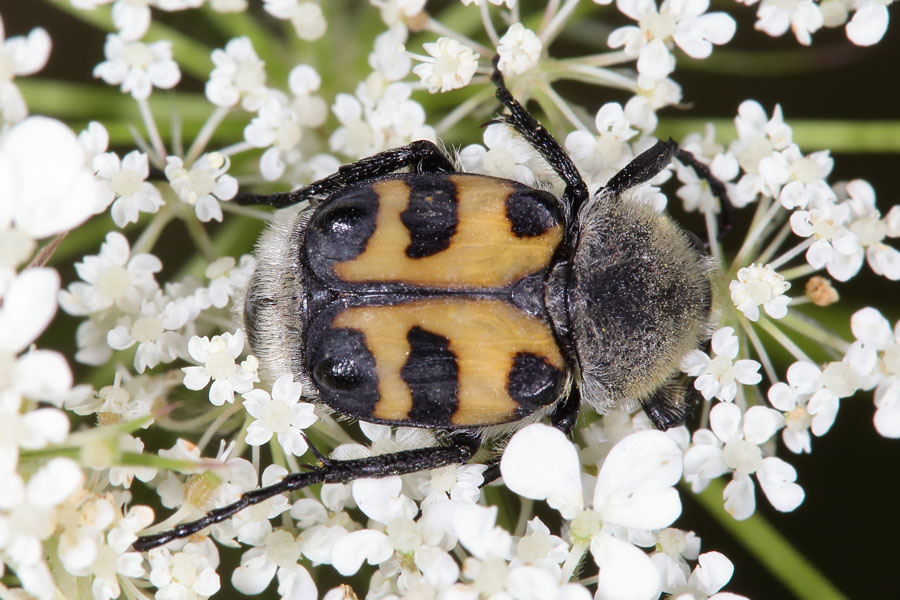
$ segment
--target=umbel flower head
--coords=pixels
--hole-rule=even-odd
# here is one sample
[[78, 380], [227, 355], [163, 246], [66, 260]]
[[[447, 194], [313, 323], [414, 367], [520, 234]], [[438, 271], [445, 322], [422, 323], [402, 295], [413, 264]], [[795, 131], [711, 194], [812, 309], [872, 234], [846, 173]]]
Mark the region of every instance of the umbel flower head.
[[[264, 0], [261, 12], [245, 0], [34, 0], [0, 11], [0, 597], [172, 599], [265, 594], [282, 598], [639, 600], [771, 597], [774, 578], [786, 589], [833, 590], [832, 577], [852, 596], [884, 597], [891, 570], [872, 569], [857, 537], [843, 544], [856, 550], [814, 559], [847, 561], [848, 568], [818, 571], [766, 517], [772, 512], [810, 511], [852, 488], [851, 509], [889, 535], [900, 530], [879, 489], [900, 439], [900, 322], [892, 299], [900, 276], [900, 209], [864, 169], [839, 182], [832, 174], [849, 168], [786, 109], [733, 95], [723, 112], [734, 119], [710, 121], [696, 108], [726, 89], [717, 65], [747, 64], [757, 73], [777, 67], [742, 40], [789, 35], [802, 64], [817, 60], [820, 43], [862, 47], [879, 44], [887, 33], [892, 0], [775, 1], [571, 0], [525, 3], [514, 0]], [[551, 407], [513, 425], [452, 432], [354, 421], [326, 406], [315, 378], [296, 376], [306, 347], [296, 348], [310, 303], [302, 243], [285, 232], [297, 212], [325, 205], [344, 183], [383, 175], [361, 159], [427, 139], [446, 152], [453, 170], [508, 180], [561, 197], [569, 192], [552, 162], [502, 116], [491, 78], [496, 65], [512, 94], [557, 141], [588, 189], [587, 207], [627, 179], [629, 202], [644, 204], [646, 217], [684, 213], [710, 284], [710, 322], [700, 327], [701, 344], [671, 361], [681, 367], [665, 384], [570, 423]], [[416, 377], [462, 363], [463, 349], [428, 341], [429, 353], [406, 338], [375, 341]], [[483, 441], [472, 461], [400, 475], [391, 470], [399, 453], [420, 458], [464, 432]], [[876, 481], [842, 481], [839, 467], [862, 468], [863, 444], [837, 442], [850, 413], [873, 421], [859, 436], [888, 439]], [[534, 306], [521, 307], [535, 323], [578, 308], [558, 292], [533, 294], [519, 283], [504, 304], [490, 286], [451, 295], [509, 306], [535, 296]], [[10, 10], [44, 19], [44, 3], [102, 29], [96, 44], [40, 27], [14, 31]], [[747, 577], [754, 565], [724, 556], [710, 520], [682, 514], [692, 495], [762, 564], [779, 563], [771, 574]], [[430, 227], [447, 221], [437, 194], [398, 211], [398, 232], [425, 213], [425, 234], [400, 249], [455, 239]], [[673, 131], [682, 150], [652, 178], [623, 168]], [[278, 214], [247, 203], [259, 195], [292, 191], [325, 178], [315, 194]], [[144, 553], [133, 548], [136, 540], [222, 510], [199, 530]], [[862, 132], [835, 145], [872, 153], [867, 122], [831, 123], [845, 115], [843, 102], [821, 130]], [[651, 399], [684, 411], [688, 425], [656, 430], [640, 406]], [[57, 81], [45, 67], [51, 55], [80, 57], [90, 81]], [[548, 366], [482, 348], [465, 372], [513, 361], [533, 376]], [[265, 331], [245, 325], [273, 306], [287, 307], [297, 324]], [[255, 490], [323, 472], [330, 477], [262, 499]], [[380, 465], [379, 478], [343, 477], [341, 460]], [[862, 80], [853, 87], [874, 116], [878, 81]], [[566, 349], [574, 394], [583, 391], [579, 355]], [[679, 84], [688, 57], [705, 83], [682, 90]], [[890, 291], [859, 300], [862, 283], [871, 279]], [[488, 340], [506, 348], [516, 333], [498, 326]], [[251, 255], [259, 231], [271, 221], [265, 240], [284, 240]], [[432, 389], [431, 410], [447, 411], [447, 389]], [[384, 374], [353, 402], [397, 382]], [[381, 307], [405, 304], [380, 283]], [[485, 228], [516, 220], [514, 202]], [[541, 237], [512, 230], [514, 249]], [[294, 270], [266, 280], [271, 264], [294, 264]], [[359, 213], [331, 224], [358, 231]], [[829, 534], [852, 536], [865, 527], [844, 525]], [[768, 531], [764, 551], [746, 532]], [[339, 374], [355, 382], [354, 364], [340, 364]], [[826, 460], [830, 445], [842, 445], [844, 458]], [[356, 412], [383, 422], [370, 403]], [[605, 318], [627, 318], [598, 301]], [[474, 219], [453, 203], [453, 220]], [[278, 295], [247, 291], [278, 284]], [[562, 214], [580, 232], [579, 214]], [[472, 333], [455, 321], [452, 334]]]

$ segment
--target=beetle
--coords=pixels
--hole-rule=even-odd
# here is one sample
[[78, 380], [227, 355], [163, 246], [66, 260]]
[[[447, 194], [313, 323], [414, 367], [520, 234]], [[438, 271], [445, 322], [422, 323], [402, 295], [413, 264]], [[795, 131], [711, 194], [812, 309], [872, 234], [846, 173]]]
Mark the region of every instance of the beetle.
[[[461, 172], [435, 144], [421, 140], [341, 167], [337, 173], [290, 193], [246, 197], [244, 201], [282, 209], [257, 245], [258, 266], [246, 290], [242, 322], [266, 380], [288, 373], [303, 384], [306, 399], [327, 405], [334, 412], [363, 421], [438, 430], [439, 445], [352, 460], [332, 460], [315, 453], [320, 463], [268, 487], [246, 492], [238, 501], [171, 530], [138, 538], [133, 547], [143, 551], [197, 532], [267, 498], [315, 484], [410, 473], [471, 460], [483, 439], [502, 435], [544, 417], [567, 434], [573, 429], [582, 399], [601, 413], [622, 402], [639, 402], [657, 429], [681, 424], [691, 403], [680, 383], [680, 357], [705, 342], [712, 330], [712, 261], [700, 240], [627, 192], [656, 176], [676, 158], [694, 169], [721, 203], [722, 231], [730, 226], [732, 210], [725, 187], [703, 164], [669, 138], [637, 156], [592, 196], [571, 159], [546, 129], [532, 117], [507, 88], [495, 61], [493, 76], [497, 99], [509, 112], [494, 119], [512, 126], [543, 158], [566, 185], [561, 197], [515, 181]], [[487, 478], [497, 477], [496, 462]]]

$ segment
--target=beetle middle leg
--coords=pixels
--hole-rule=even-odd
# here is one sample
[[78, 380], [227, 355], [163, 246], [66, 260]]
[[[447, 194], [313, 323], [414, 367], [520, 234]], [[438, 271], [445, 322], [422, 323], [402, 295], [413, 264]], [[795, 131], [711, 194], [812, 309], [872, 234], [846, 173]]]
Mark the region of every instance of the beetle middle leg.
[[282, 208], [296, 204], [302, 201], [328, 197], [345, 188], [361, 182], [393, 173], [403, 168], [411, 167], [414, 172], [423, 173], [451, 173], [457, 170], [451, 161], [438, 146], [428, 140], [417, 140], [405, 146], [391, 149], [340, 167], [336, 173], [294, 191], [269, 195], [239, 195], [238, 202], [243, 205], [264, 205]]

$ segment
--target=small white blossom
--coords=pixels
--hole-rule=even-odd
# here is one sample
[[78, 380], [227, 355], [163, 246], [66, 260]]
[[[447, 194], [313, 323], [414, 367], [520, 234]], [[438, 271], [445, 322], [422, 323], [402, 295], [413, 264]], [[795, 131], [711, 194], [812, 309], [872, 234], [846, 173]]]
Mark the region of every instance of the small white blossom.
[[851, 214], [847, 203], [837, 204], [827, 201], [810, 206], [808, 210], [796, 210], [790, 217], [791, 228], [798, 236], [807, 238], [811, 237], [815, 240], [809, 247], [805, 255], [808, 263], [816, 269], [826, 268], [829, 274], [839, 281], [847, 281], [859, 271], [864, 259], [864, 252], [855, 235], [846, 228]]
[[300, 546], [292, 534], [287, 531], [279, 529], [268, 534], [262, 543], [244, 553], [241, 558], [240, 566], [232, 572], [231, 582], [239, 592], [248, 595], [260, 594], [267, 588], [273, 577], [278, 576], [278, 594], [283, 598], [314, 598], [318, 596], [316, 585], [306, 569], [299, 562], [301, 555]]
[[739, 349], [738, 340], [732, 327], [724, 327], [713, 333], [711, 344], [715, 359], [697, 349], [690, 351], [682, 360], [680, 370], [695, 378], [694, 387], [708, 400], [714, 397], [727, 402], [732, 401], [737, 393], [737, 384], [754, 385], [761, 381], [761, 376], [758, 372], [761, 365], [756, 361], [745, 359], [734, 361]]
[[299, 0], [264, 0], [263, 9], [276, 18], [290, 21], [296, 34], [301, 40], [314, 41], [322, 37], [326, 30], [327, 24], [320, 6], [315, 2]]
[[499, 56], [498, 68], [506, 75], [517, 75], [523, 73], [537, 65], [543, 48], [543, 44], [538, 36], [529, 29], [525, 28], [521, 23], [514, 23], [500, 39], [496, 49]]
[[633, 158], [633, 153], [627, 142], [639, 133], [632, 125], [621, 105], [615, 102], [603, 104], [596, 114], [594, 122], [598, 135], [579, 130], [572, 132], [566, 137], [564, 145], [586, 180], [590, 189], [595, 189], [604, 184]]
[[698, 558], [697, 565], [686, 580], [679, 586], [669, 591], [671, 600], [742, 600], [749, 600], [743, 596], [730, 593], [719, 593], [722, 587], [730, 581], [734, 571], [733, 563], [721, 553], [712, 551], [701, 554]]
[[219, 202], [232, 199], [237, 193], [238, 186], [235, 178], [227, 174], [230, 164], [227, 157], [217, 152], [202, 155], [189, 169], [185, 168], [181, 158], [174, 156], [167, 157], [166, 175], [179, 198], [184, 202], [194, 207], [197, 218], [201, 221], [222, 220], [222, 212]]
[[143, 299], [151, 296], [159, 288], [154, 276], [162, 269], [162, 262], [152, 254], [142, 253], [131, 256], [130, 246], [125, 236], [117, 232], [110, 232], [101, 246], [99, 254], [86, 256], [74, 266], [82, 282], [75, 282], [59, 294], [60, 306], [71, 315], [84, 316], [115, 306], [125, 312], [137, 313]]
[[502, 124], [492, 124], [485, 128], [483, 135], [484, 145], [473, 144], [461, 149], [459, 157], [466, 171], [478, 172], [515, 180], [527, 184], [534, 184], [536, 180], [536, 171], [540, 173], [541, 165], [540, 160], [524, 141], [507, 126]]
[[721, 45], [730, 41], [736, 31], [736, 23], [729, 15], [720, 12], [705, 14], [709, 6], [708, 0], [683, 1], [665, 0], [658, 9], [654, 0], [617, 0], [616, 5], [622, 13], [638, 22], [638, 26], [627, 26], [616, 29], [609, 36], [607, 43], [612, 48], [622, 48], [626, 55], [637, 59], [638, 74], [650, 80], [663, 79], [674, 70], [675, 60], [670, 50], [673, 43], [691, 57], [699, 59], [706, 58], [711, 54], [713, 44]]
[[179, 68], [172, 58], [171, 41], [163, 40], [148, 44], [138, 41], [128, 41], [118, 34], [109, 34], [104, 49], [106, 59], [95, 67], [93, 74], [111, 85], [120, 85], [121, 90], [139, 100], [148, 98], [153, 88], [170, 89], [178, 83], [181, 77]]
[[725, 510], [737, 520], [747, 519], [755, 510], [754, 487], [750, 475], [755, 474], [763, 491], [773, 507], [782, 512], [792, 511], [803, 501], [804, 493], [801, 487], [795, 483], [796, 471], [788, 463], [774, 456], [765, 457], [760, 446], [770, 439], [778, 429], [784, 425], [784, 418], [778, 411], [762, 406], [752, 406], [744, 415], [735, 403], [720, 402], [711, 409], [709, 418], [711, 430], [701, 429], [694, 433], [693, 443], [684, 456], [685, 475], [694, 480], [694, 490], [702, 489], [708, 480], [733, 471], [732, 481], [724, 489]]
[[107, 341], [112, 349], [123, 350], [138, 344], [134, 360], [135, 369], [141, 374], [148, 368], [153, 368], [161, 362], [171, 362], [186, 353], [186, 342], [182, 333], [178, 332], [190, 319], [190, 311], [184, 302], [174, 300], [158, 291], [153, 297], [142, 301], [140, 311], [137, 315], [127, 315], [121, 318], [119, 324], [108, 332]]
[[782, 186], [790, 176], [789, 166], [778, 154], [792, 143], [792, 129], [784, 123], [780, 106], [776, 105], [770, 119], [758, 101], [748, 100], [741, 103], [734, 121], [739, 137], [729, 147], [729, 152], [736, 157], [744, 174], [734, 187], [729, 190], [732, 201], [738, 208], [745, 206], [752, 201], [761, 193], [776, 198]]
[[297, 456], [303, 455], [308, 447], [303, 431], [315, 422], [314, 406], [307, 402], [299, 402], [302, 395], [302, 384], [293, 381], [292, 376], [288, 374], [278, 378], [273, 386], [271, 395], [264, 390], [256, 389], [243, 394], [244, 406], [248, 413], [256, 419], [248, 426], [246, 440], [248, 444], [256, 446], [267, 443], [274, 434], [285, 452]]
[[792, 286], [784, 278], [768, 265], [758, 265], [754, 263], [747, 267], [741, 268], [737, 274], [737, 279], [731, 281], [729, 287], [731, 298], [737, 309], [743, 313], [745, 317], [752, 321], [757, 321], [759, 317], [759, 306], [762, 305], [769, 316], [775, 319], [783, 318], [787, 313], [787, 308], [791, 299], [783, 294]]
[[209, 394], [210, 402], [216, 406], [222, 406], [225, 402], [233, 403], [235, 394], [249, 392], [253, 387], [253, 383], [260, 380], [257, 373], [258, 361], [252, 356], [238, 365], [235, 361], [244, 349], [244, 335], [242, 329], [238, 329], [233, 335], [227, 332], [212, 338], [193, 336], [188, 343], [188, 352], [192, 358], [204, 366], [183, 367], [185, 387], [192, 390], [204, 389], [213, 380]]
[[859, 245], [865, 249], [866, 260], [873, 272], [893, 281], [900, 280], [900, 251], [884, 242], [885, 238], [900, 238], [900, 206], [893, 206], [888, 214], [883, 217], [877, 208], [874, 189], [867, 181], [857, 179], [846, 184], [845, 190], [849, 198], [844, 204], [850, 209], [849, 222], [846, 228], [857, 237]]
[[900, 438], [900, 321], [891, 329], [889, 321], [876, 309], [868, 307], [855, 312], [851, 318], [851, 329], [857, 340], [868, 349], [877, 351], [877, 368], [872, 377], [867, 378], [864, 384], [866, 388], [877, 385], [874, 398], [876, 410], [873, 420], [877, 431], [882, 435], [889, 438]]
[[823, 26], [824, 18], [818, 4], [810, 0], [761, 0], [757, 13], [758, 19], [754, 27], [758, 30], [763, 31], [774, 37], [784, 34], [790, 27], [799, 43], [807, 46], [811, 44], [811, 35]]
[[146, 180], [149, 175], [148, 155], [135, 150], [127, 154], [121, 159], [113, 152], [97, 155], [93, 161], [93, 166], [110, 201], [115, 198], [111, 208], [111, 214], [116, 226], [123, 227], [129, 223], [138, 222], [139, 212], [154, 213], [165, 204], [157, 188]]
[[219, 575], [215, 572], [219, 562], [218, 552], [212, 542], [207, 538], [203, 542], [186, 544], [181, 550], [172, 552], [166, 547], [155, 548], [149, 551], [148, 558], [150, 565], [149, 581], [158, 589], [156, 596], [159, 600], [181, 598], [207, 598], [220, 590]]
[[0, 17], [0, 129], [5, 125], [11, 125], [24, 119], [28, 113], [27, 107], [21, 93], [13, 82], [15, 76], [30, 75], [42, 69], [50, 56], [51, 42], [50, 37], [45, 29], [38, 27], [30, 31], [27, 36], [16, 36], [6, 39], [2, 19]]
[[257, 55], [249, 38], [243, 36], [229, 40], [224, 49], [214, 49], [211, 54], [214, 65], [205, 89], [206, 96], [213, 104], [223, 107], [235, 106], [240, 102], [243, 109], [254, 112], [259, 109], [270, 93], [265, 84], [266, 80], [265, 64]]
[[423, 44], [423, 48], [433, 58], [414, 67], [413, 72], [420, 77], [430, 93], [444, 92], [468, 85], [477, 68], [479, 55], [469, 48], [452, 38], [442, 37], [436, 42]]

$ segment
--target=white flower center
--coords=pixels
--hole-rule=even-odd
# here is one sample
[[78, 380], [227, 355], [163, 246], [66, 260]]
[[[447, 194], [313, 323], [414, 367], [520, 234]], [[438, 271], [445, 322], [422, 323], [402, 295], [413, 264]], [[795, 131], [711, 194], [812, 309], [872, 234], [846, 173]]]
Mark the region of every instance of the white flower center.
[[862, 246], [871, 246], [880, 243], [887, 234], [887, 224], [873, 216], [871, 216], [852, 223], [849, 227], [850, 231], [857, 235]]
[[798, 160], [792, 164], [792, 171], [795, 179], [800, 182], [804, 183], [808, 183], [819, 178], [820, 174], [820, 170], [818, 165], [812, 158], [804, 158], [799, 160]]
[[153, 61], [153, 55], [150, 49], [146, 44], [139, 42], [134, 42], [125, 45], [122, 50], [122, 58], [130, 67], [145, 70]]
[[587, 509], [579, 513], [571, 523], [570, 534], [574, 541], [589, 543], [593, 536], [602, 529], [602, 520], [600, 516], [596, 511]]
[[270, 534], [266, 541], [266, 553], [270, 561], [283, 568], [288, 568], [296, 565], [300, 558], [301, 548], [300, 544], [297, 544], [293, 536], [285, 530], [279, 530]]
[[141, 184], [143, 181], [139, 173], [130, 169], [120, 169], [114, 173], [110, 180], [110, 185], [114, 193], [120, 197], [129, 197], [137, 194], [140, 190]]
[[810, 426], [812, 418], [806, 409], [806, 407], [800, 407], [798, 406], [785, 415], [786, 419], [786, 426], [788, 430], [797, 432], [807, 430]]
[[100, 294], [114, 301], [122, 297], [128, 290], [131, 284], [131, 279], [129, 273], [124, 267], [117, 265], [112, 265], [103, 270], [99, 276], [97, 282], [97, 288]]
[[[192, 169], [188, 174], [189, 186], [193, 191], [197, 197], [211, 194], [215, 188], [215, 179], [212, 173], [203, 169]], [[194, 201], [196, 202], [196, 197]]]
[[759, 163], [761, 159], [770, 156], [774, 150], [770, 141], [765, 138], [756, 138], [748, 143], [740, 154], [738, 158], [740, 166], [748, 173], [753, 174], [759, 174]]
[[648, 40], [657, 39], [665, 41], [671, 38], [674, 34], [676, 30], [676, 22], [674, 16], [667, 14], [660, 14], [655, 12], [646, 16], [639, 21], [641, 29], [647, 37]]
[[894, 343], [885, 348], [882, 359], [885, 372], [890, 375], [900, 375], [900, 344]]
[[734, 440], [726, 443], [723, 449], [723, 458], [726, 464], [731, 468], [735, 470], [748, 475], [753, 473], [761, 467], [762, 457], [762, 452], [758, 446], [744, 440]]
[[830, 213], [826, 213], [818, 210], [814, 210], [810, 212], [810, 216], [814, 232], [817, 237], [821, 239], [832, 239], [836, 234], [838, 230], [838, 225]]
[[552, 548], [549, 535], [538, 533], [521, 537], [517, 545], [517, 556], [527, 563], [534, 563], [548, 556]]
[[157, 339], [165, 330], [161, 320], [155, 316], [149, 317], [142, 317], [136, 320], [132, 327], [132, 337], [137, 341], [141, 343], [153, 341]]
[[265, 81], [265, 73], [262, 61], [254, 57], [252, 59], [246, 58], [238, 62], [233, 78], [234, 85], [242, 92], [246, 93], [254, 90], [264, 85]]
[[846, 397], [852, 395], [858, 389], [858, 379], [857, 375], [853, 369], [841, 362], [832, 362], [824, 369], [822, 378], [823, 384], [826, 388], [840, 398]]
[[302, 135], [302, 130], [296, 121], [290, 120], [284, 120], [279, 125], [276, 132], [276, 138], [280, 149], [287, 150], [295, 148], [299, 145]]
[[235, 373], [237, 366], [233, 358], [228, 350], [227, 345], [222, 339], [215, 339], [211, 341], [209, 348], [209, 355], [205, 365], [206, 370], [213, 379], [226, 379]]
[[174, 580], [189, 588], [194, 584], [197, 578], [197, 565], [194, 557], [182, 552], [178, 552], [171, 557], [171, 572]]
[[386, 530], [391, 546], [402, 553], [412, 552], [421, 546], [423, 540], [418, 530], [416, 523], [408, 519], [402, 518], [397, 518], [388, 523]]
[[482, 561], [476, 575], [473, 579], [473, 585], [479, 591], [482, 596], [487, 597], [504, 590], [507, 573], [507, 563], [503, 558], [491, 557]]
[[667, 528], [660, 532], [658, 539], [658, 543], [661, 550], [666, 554], [673, 557], [678, 557], [687, 549], [687, 539], [684, 533], [674, 528]]
[[111, 580], [115, 578], [117, 573], [117, 568], [118, 554], [109, 545], [103, 544], [97, 548], [97, 554], [91, 566], [91, 569], [97, 578]]
[[262, 410], [260, 419], [267, 429], [275, 433], [280, 433], [289, 429], [291, 417], [290, 407], [285, 403], [274, 399], [270, 402], [266, 403]]

